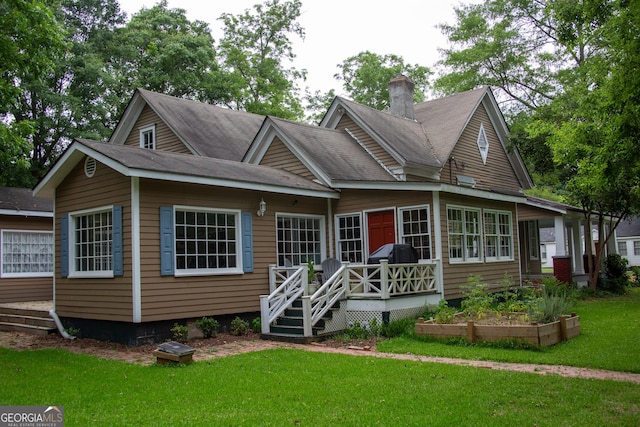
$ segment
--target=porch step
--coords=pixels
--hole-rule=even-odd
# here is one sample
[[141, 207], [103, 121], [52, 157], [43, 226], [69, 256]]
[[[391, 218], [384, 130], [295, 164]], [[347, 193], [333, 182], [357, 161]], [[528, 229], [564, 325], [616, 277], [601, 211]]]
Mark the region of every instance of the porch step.
[[325, 325], [325, 321], [333, 317], [333, 312], [339, 308], [332, 308], [320, 319], [312, 329], [312, 337], [304, 337], [303, 315], [302, 308], [302, 301], [299, 299], [292, 303], [291, 308], [286, 309], [282, 316], [277, 319], [275, 324], [271, 325], [269, 334], [261, 334], [261, 339], [300, 343], [307, 343], [324, 339], [328, 335], [323, 333]]
[[39, 335], [44, 335], [55, 332], [57, 329], [54, 321], [49, 315], [48, 311], [44, 310], [0, 306], [0, 331], [21, 332], [29, 333]]

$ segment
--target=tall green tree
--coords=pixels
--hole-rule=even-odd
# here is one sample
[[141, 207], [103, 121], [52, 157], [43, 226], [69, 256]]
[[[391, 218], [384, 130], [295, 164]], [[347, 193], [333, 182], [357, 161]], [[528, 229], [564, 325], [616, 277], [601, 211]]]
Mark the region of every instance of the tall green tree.
[[389, 107], [389, 98], [388, 85], [390, 80], [399, 74], [404, 74], [415, 83], [414, 102], [423, 102], [429, 86], [429, 79], [431, 72], [427, 67], [414, 64], [406, 64], [403, 58], [393, 54], [383, 55], [376, 54], [368, 51], [364, 51], [343, 61], [338, 67], [341, 71], [333, 76], [343, 83], [343, 87], [352, 99], [357, 102], [379, 110], [382, 110]]
[[271, 0], [261, 4], [255, 5], [252, 11], [248, 9], [241, 15], [224, 14], [219, 18], [224, 24], [224, 34], [218, 45], [218, 52], [221, 57], [221, 65], [229, 75], [226, 77], [227, 89], [233, 98], [226, 104], [232, 108], [289, 119], [301, 119], [304, 113], [299, 97], [298, 83], [306, 78], [306, 70], [299, 70], [290, 65], [295, 57], [290, 37], [295, 36], [304, 39], [305, 31], [297, 21], [300, 14], [301, 0], [283, 1]]
[[481, 84], [491, 85], [500, 91], [503, 100], [511, 101], [511, 112], [516, 114], [516, 140], [538, 156], [532, 164], [549, 166], [544, 157], [554, 158], [554, 171], [566, 190], [568, 201], [582, 207], [584, 212], [586, 252], [592, 254], [591, 224], [597, 224], [599, 234], [595, 265], [590, 265], [590, 286], [596, 286], [605, 244], [609, 241], [620, 220], [640, 210], [638, 191], [639, 154], [638, 149], [638, 78], [638, 0], [585, 0], [578, 2], [559, 0], [486, 0], [483, 4], [460, 7], [457, 11], [457, 25], [442, 27], [452, 42], [452, 47], [443, 51], [444, 58], [442, 63], [449, 72], [436, 81], [436, 87], [445, 92], [471, 88]]
[[29, 187], [36, 183], [31, 173], [30, 153], [35, 149], [30, 136], [38, 126], [34, 116], [21, 114], [20, 104], [24, 94], [29, 88], [28, 84], [34, 80], [41, 83], [53, 72], [56, 58], [64, 54], [65, 48], [63, 30], [56, 20], [50, 6], [51, 2], [45, 1], [15, 0], [0, 0], [0, 185], [7, 186]]
[[113, 104], [117, 107], [116, 115], [119, 115], [136, 88], [142, 88], [174, 96], [203, 101], [211, 98], [211, 91], [215, 84], [218, 69], [214, 47], [214, 41], [207, 23], [198, 20], [190, 21], [186, 16], [186, 10], [178, 8], [170, 9], [166, 0], [162, 0], [150, 9], [144, 8], [134, 15], [125, 26], [115, 29], [110, 52], [110, 58], [106, 61], [115, 79], [114, 92], [120, 99]]

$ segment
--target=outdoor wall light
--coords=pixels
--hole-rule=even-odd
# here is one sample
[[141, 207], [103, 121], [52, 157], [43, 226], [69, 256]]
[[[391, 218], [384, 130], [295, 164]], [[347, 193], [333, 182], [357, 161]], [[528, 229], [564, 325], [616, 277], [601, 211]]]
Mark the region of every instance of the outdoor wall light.
[[266, 211], [266, 203], [263, 198], [261, 201], [258, 208], [257, 215], [258, 216], [262, 217]]

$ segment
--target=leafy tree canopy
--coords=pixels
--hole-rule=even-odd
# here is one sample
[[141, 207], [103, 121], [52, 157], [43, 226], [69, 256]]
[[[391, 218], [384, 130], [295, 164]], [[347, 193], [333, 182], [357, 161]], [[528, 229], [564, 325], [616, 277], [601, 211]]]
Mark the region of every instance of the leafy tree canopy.
[[306, 70], [300, 70], [288, 65], [295, 57], [292, 47], [290, 36], [305, 37], [305, 31], [296, 20], [300, 16], [301, 0], [283, 1], [271, 0], [261, 4], [254, 5], [253, 11], [247, 9], [243, 14], [235, 16], [225, 13], [219, 19], [224, 23], [224, 35], [218, 46], [218, 51], [221, 56], [223, 67], [230, 75], [227, 79], [228, 89], [233, 98], [227, 103], [230, 107], [259, 114], [270, 115], [288, 119], [300, 119], [303, 115], [303, 109], [299, 99], [297, 82], [306, 78]]
[[339, 65], [341, 72], [334, 75], [336, 79], [343, 82], [344, 88], [352, 99], [357, 102], [379, 110], [389, 108], [389, 98], [388, 85], [390, 80], [399, 74], [403, 74], [412, 80], [415, 85], [414, 102], [424, 102], [425, 94], [429, 87], [429, 78], [432, 72], [425, 66], [406, 64], [402, 57], [390, 54], [382, 56], [368, 51], [365, 51], [348, 58]]

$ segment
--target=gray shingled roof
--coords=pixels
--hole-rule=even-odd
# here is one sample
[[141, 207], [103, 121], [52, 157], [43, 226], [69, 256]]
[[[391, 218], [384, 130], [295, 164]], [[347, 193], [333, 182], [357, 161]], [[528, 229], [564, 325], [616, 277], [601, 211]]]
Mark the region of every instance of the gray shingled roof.
[[75, 141], [96, 151], [114, 161], [130, 169], [186, 176], [209, 178], [252, 184], [260, 184], [304, 190], [319, 191], [333, 191], [322, 185], [283, 170], [263, 166], [212, 158], [143, 149], [138, 147], [104, 143], [83, 139], [79, 139]]
[[360, 121], [364, 123], [402, 157], [399, 162], [406, 164], [414, 164], [440, 168], [444, 164], [437, 157], [429, 142], [422, 125], [418, 122], [395, 116], [386, 111], [380, 111], [343, 98], [339, 98], [342, 104], [352, 112]]
[[640, 218], [634, 218], [630, 219], [621, 221], [616, 230], [616, 237], [625, 237], [640, 236]]
[[269, 119], [300, 149], [327, 175], [333, 180], [364, 181], [395, 181], [392, 175], [388, 172], [377, 162], [347, 133], [343, 130], [328, 129], [270, 117]]
[[245, 153], [264, 120], [264, 116], [236, 110], [232, 110], [213, 105], [174, 97], [138, 88], [139, 93], [147, 103], [178, 136], [201, 156], [240, 161]]
[[49, 212], [53, 212], [53, 199], [34, 197], [31, 189], [6, 187], [0, 187], [0, 210], [19, 211]]
[[421, 123], [426, 131], [429, 140], [437, 158], [444, 164], [447, 160], [467, 122], [470, 118], [475, 109], [487, 92], [488, 88], [484, 87], [479, 89], [464, 92], [438, 99], [414, 105], [414, 115], [417, 121]]

